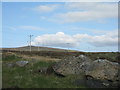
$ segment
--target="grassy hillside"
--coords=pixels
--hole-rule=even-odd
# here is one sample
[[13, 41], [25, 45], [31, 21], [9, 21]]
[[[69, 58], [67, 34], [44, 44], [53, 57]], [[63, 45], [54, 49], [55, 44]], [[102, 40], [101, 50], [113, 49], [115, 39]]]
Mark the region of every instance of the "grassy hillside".
[[[72, 50], [60, 49], [56, 48], [44, 47], [31, 46], [31, 50], [34, 51], [53, 51], [62, 52], [66, 52], [70, 51], [71, 52], [76, 50]], [[25, 47], [21, 47], [11, 48], [1, 48], [4, 50], [8, 50], [21, 51], [30, 51], [30, 46], [23, 46]]]
[[[25, 51], [21, 51], [11, 50], [12, 51], [7, 50], [9, 51], [3, 50], [3, 53], [7, 52], [11, 52], [17, 54], [19, 56], [24, 56], [22, 55], [29, 57], [36, 57], [37, 59], [38, 55], [40, 58], [40, 56], [44, 57], [53, 58], [61, 59], [65, 58], [69, 56], [78, 56], [82, 54], [87, 56], [91, 58], [92, 60], [101, 59], [106, 59], [110, 61], [116, 62], [120, 62], [119, 60], [120, 56], [120, 53], [118, 52], [80, 52], [76, 51], [78, 52], [71, 51], [73, 52], [69, 52], [59, 51], [61, 52], [57, 51], [31, 51], [33, 52]], [[4, 54], [3, 55], [4, 57]]]
[[[86, 85], [82, 84], [78, 86], [73, 83], [76, 79], [84, 78], [81, 76], [83, 75], [73, 75], [66, 77], [61, 77], [56, 75], [51, 68], [52, 65], [60, 60], [69, 56], [77, 56], [81, 54], [83, 54], [87, 56], [93, 60], [95, 60], [99, 58], [102, 59], [106, 59], [115, 62], [120, 62], [120, 57], [118, 52], [86, 52], [70, 51], [59, 49], [46, 48], [44, 47], [45, 48], [41, 51], [37, 51], [34, 49], [32, 52], [26, 51], [30, 48], [28, 47], [23, 47], [21, 48], [14, 48], [6, 49], [4, 48], [2, 52], [2, 70], [3, 68], [2, 74], [3, 78], [2, 79], [3, 88], [80, 88], [87, 87]], [[16, 61], [29, 61], [29, 62], [26, 66], [22, 67], [20, 67], [14, 63], [18, 62]], [[42, 74], [39, 70], [47, 68], [48, 68], [46, 73], [42, 72]], [[18, 49], [22, 49], [21, 51]], [[35, 48], [37, 49], [38, 48], [34, 47]]]

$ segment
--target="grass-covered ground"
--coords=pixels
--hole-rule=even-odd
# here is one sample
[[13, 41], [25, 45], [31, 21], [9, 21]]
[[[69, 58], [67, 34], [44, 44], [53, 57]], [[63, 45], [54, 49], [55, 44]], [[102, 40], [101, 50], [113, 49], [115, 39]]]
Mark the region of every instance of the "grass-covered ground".
[[[88, 52], [51, 52], [41, 51], [43, 52], [34, 51], [30, 53], [29, 51], [15, 52], [17, 51], [9, 52], [3, 51], [2, 60], [2, 84], [3, 88], [39, 88], [83, 88], [87, 86], [80, 84], [82, 85], [76, 86], [73, 82], [78, 79], [82, 78], [84, 77], [79, 77], [83, 75], [72, 75], [65, 77], [60, 77], [55, 74], [55, 73], [50, 71], [51, 73], [49, 74], [41, 73], [38, 71], [42, 68], [46, 68], [49, 67], [61, 59], [65, 58], [65, 57], [73, 55], [73, 56], [77, 56], [81, 54], [83, 54], [89, 57], [93, 60], [95, 60], [99, 58], [104, 59], [106, 59], [115, 62], [120, 62], [119, 60], [120, 56], [118, 58], [118, 54], [120, 53], [114, 52], [100, 52], [96, 53]], [[22, 61], [20, 60], [25, 61], [29, 61], [29, 63], [24, 67], [20, 67], [14, 64], [18, 61]], [[9, 66], [8, 64], [12, 64], [14, 66]]]
[[13, 63], [11, 64], [15, 64], [16, 61], [25, 60], [27, 60], [21, 57], [19, 57], [13, 54], [9, 54], [7, 55], [3, 55], [3, 60], [2, 58], [3, 62], [2, 61], [3, 69], [2, 74], [3, 78], [2, 76], [3, 81], [2, 82], [3, 88], [75, 88], [86, 87], [84, 86], [77, 86], [72, 83], [75, 79], [80, 78], [79, 75], [73, 75], [66, 77], [60, 77], [54, 74], [55, 73], [47, 74], [43, 74], [38, 72], [39, 69], [41, 68], [48, 67], [56, 62], [52, 61], [41, 61], [33, 62], [32, 60], [28, 60], [30, 63], [24, 67], [20, 67], [16, 65], [15, 65], [11, 67], [8, 66], [8, 64]]

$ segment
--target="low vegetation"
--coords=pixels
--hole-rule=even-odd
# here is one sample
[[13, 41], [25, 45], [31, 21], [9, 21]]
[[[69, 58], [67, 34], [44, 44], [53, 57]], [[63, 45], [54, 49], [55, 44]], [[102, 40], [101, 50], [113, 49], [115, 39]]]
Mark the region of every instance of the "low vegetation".
[[32, 62], [27, 65], [24, 67], [20, 67], [16, 65], [11, 67], [8, 66], [9, 63], [15, 63], [15, 61], [24, 60], [26, 60], [21, 57], [19, 57], [15, 55], [11, 54], [12, 55], [8, 54], [10, 55], [3, 55], [3, 69], [2, 73], [3, 83], [2, 81], [3, 85], [3, 88], [75, 88], [86, 87], [84, 86], [79, 86], [79, 87], [75, 85], [74, 86], [72, 82], [75, 78], [76, 79], [77, 76], [73, 75], [69, 76], [70, 77], [65, 77], [63, 78], [58, 76], [53, 73], [49, 74], [50, 75], [44, 74], [43, 74], [37, 71], [41, 68], [48, 67], [56, 62], [52, 61], [39, 61], [36, 63]]
[[[117, 58], [119, 53], [115, 52], [101, 52], [97, 53], [77, 52], [65, 52], [47, 51], [34, 51], [30, 53], [31, 52], [25, 51], [20, 52], [18, 51], [13, 51], [9, 52], [7, 51], [3, 51], [2, 64], [2, 70], [3, 68], [2, 75], [3, 76], [2, 79], [3, 79], [2, 82], [3, 88], [83, 88], [87, 87], [83, 85], [77, 86], [73, 84], [73, 83], [75, 79], [80, 78], [79, 75], [71, 75], [67, 77], [62, 77], [58, 76], [54, 73], [47, 74], [43, 73], [41, 73], [38, 71], [42, 68], [47, 68], [52, 69], [49, 67], [56, 63], [56, 61], [71, 55], [76, 56], [83, 54], [90, 57], [93, 60], [98, 59], [96, 58], [107, 59], [111, 61], [118, 62], [118, 58]], [[15, 64], [16, 61], [22, 61], [20, 60], [29, 61], [29, 62], [26, 66], [22, 67], [20, 67], [16, 65]], [[27, 55], [25, 56], [31, 57], [35, 55], [45, 57], [41, 59], [36, 59], [26, 58], [22, 57], [22, 55]], [[7, 65], [9, 64], [14, 64], [11, 66]], [[53, 62], [52, 60], [53, 58]], [[47, 60], [44, 60], [45, 59]]]

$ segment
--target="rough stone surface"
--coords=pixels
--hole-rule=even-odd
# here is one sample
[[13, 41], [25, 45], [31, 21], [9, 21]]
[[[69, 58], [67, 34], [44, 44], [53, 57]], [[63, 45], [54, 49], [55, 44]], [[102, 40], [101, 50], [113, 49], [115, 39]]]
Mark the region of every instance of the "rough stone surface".
[[47, 72], [47, 67], [43, 67], [39, 69], [39, 72], [43, 74], [46, 74]]
[[21, 67], [23, 67], [29, 63], [28, 61], [17, 61], [16, 64], [17, 65]]
[[112, 62], [105, 59], [98, 59], [94, 61], [90, 60], [89, 58], [84, 55], [81, 55], [77, 57], [73, 56], [67, 58], [57, 63], [52, 67], [55, 73], [57, 73], [59, 75], [68, 76], [66, 75], [75, 74], [81, 74], [79, 75], [83, 74], [86, 78], [86, 79], [75, 80], [74, 83], [76, 85], [78, 85], [84, 82], [84, 85], [88, 86], [86, 87], [91, 87], [95, 88], [98, 87], [102, 88], [107, 87], [120, 87], [120, 64], [116, 62]]
[[53, 69], [56, 73], [64, 76], [72, 74], [79, 74], [85, 72], [88, 67], [92, 61], [90, 59], [84, 55], [81, 55], [77, 57], [73, 56], [67, 58], [57, 63], [53, 66]]
[[107, 60], [103, 59], [99, 59], [94, 61], [93, 61], [87, 70], [85, 71], [86, 75], [90, 76], [96, 79], [105, 80], [109, 80], [114, 81], [118, 80], [118, 76], [119, 64], [114, 62], [111, 62]]
[[[115, 62], [111, 62], [107, 60], [103, 59], [100, 59], [93, 61], [89, 67], [86, 71], [85, 73], [87, 78], [87, 82], [88, 86], [95, 87], [97, 86], [98, 87], [118, 87], [120, 84], [119, 85], [120, 81], [120, 74], [119, 69], [120, 71], [120, 66], [119, 64]], [[94, 86], [94, 82], [95, 83], [99, 84]], [[91, 77], [92, 79], [89, 78]]]

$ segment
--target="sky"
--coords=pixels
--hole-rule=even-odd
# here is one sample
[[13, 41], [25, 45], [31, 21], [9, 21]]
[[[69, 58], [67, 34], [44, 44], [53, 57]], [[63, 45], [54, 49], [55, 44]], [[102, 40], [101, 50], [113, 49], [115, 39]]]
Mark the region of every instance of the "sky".
[[119, 2], [119, 0], [0, 0], [3, 2]]
[[32, 45], [38, 46], [42, 46], [58, 48], [69, 49], [83, 51], [96, 51], [100, 52], [107, 51], [118, 51], [118, 3], [116, 2], [3, 2], [2, 5], [2, 46], [0, 47], [17, 47], [24, 46], [29, 44], [29, 35], [33, 35], [32, 38]]

